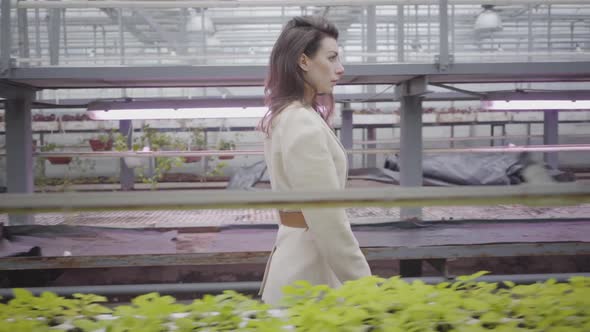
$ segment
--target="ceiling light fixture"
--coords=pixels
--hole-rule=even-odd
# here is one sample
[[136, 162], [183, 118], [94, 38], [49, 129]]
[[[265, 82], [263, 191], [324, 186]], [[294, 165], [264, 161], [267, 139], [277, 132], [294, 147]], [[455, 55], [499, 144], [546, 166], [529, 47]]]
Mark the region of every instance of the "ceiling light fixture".
[[483, 100], [481, 104], [483, 109], [490, 110], [504, 110], [508, 111], [513, 110], [590, 110], [590, 100], [507, 100]]
[[142, 109], [117, 109], [87, 110], [89, 118], [93, 120], [125, 120], [142, 119], [146, 120], [157, 119], [209, 119], [232, 118], [260, 118], [269, 110], [265, 107], [218, 107], [214, 108], [164, 108]]
[[485, 4], [481, 6], [485, 9], [477, 16], [474, 26], [475, 33], [489, 33], [498, 31], [502, 30], [502, 22], [500, 17], [497, 12], [493, 8], [495, 7], [492, 5], [487, 5]]

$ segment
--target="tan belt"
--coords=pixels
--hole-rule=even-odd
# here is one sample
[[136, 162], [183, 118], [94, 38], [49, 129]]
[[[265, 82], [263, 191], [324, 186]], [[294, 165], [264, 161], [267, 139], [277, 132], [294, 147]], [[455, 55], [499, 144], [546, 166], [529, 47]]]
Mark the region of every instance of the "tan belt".
[[302, 212], [295, 211], [291, 212], [279, 211], [279, 215], [281, 224], [288, 227], [299, 228], [303, 228], [307, 229], [308, 227], [303, 214]]

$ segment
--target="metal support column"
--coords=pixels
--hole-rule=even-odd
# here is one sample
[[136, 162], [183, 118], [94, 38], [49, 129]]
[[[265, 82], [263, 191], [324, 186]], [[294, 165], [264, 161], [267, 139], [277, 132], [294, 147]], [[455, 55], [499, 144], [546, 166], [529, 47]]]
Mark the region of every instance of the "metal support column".
[[[376, 5], [372, 5], [367, 7], [367, 27], [366, 31], [367, 45], [366, 43], [368, 53], [377, 53], [377, 35], [376, 12]], [[376, 85], [368, 85], [366, 91], [370, 96], [374, 96], [376, 93]], [[377, 56], [367, 56], [367, 63], [373, 63], [377, 62]], [[373, 109], [377, 108], [375, 103], [368, 103], [366, 108]]]
[[[32, 149], [31, 97], [27, 98], [9, 99], [5, 100], [6, 136], [7, 193], [33, 193], [34, 189], [34, 173]], [[9, 215], [9, 223], [13, 225], [34, 224], [34, 214], [19, 214], [17, 215]]]
[[[557, 110], [544, 110], [544, 132], [543, 141], [544, 145], [555, 145], [559, 144], [558, 139], [558, 114], [559, 114]], [[544, 161], [553, 169], [558, 169], [558, 154], [557, 150], [552, 152], [546, 152], [544, 155]]]
[[[399, 159], [400, 175], [400, 185], [403, 187], [415, 187], [422, 186], [423, 182], [422, 151], [422, 99], [421, 95], [427, 93], [427, 81], [426, 77], [420, 77], [400, 84], [395, 88], [396, 99], [401, 101], [400, 134], [400, 155]], [[399, 260], [400, 275], [404, 277], [419, 277], [422, 273], [422, 261], [418, 259], [413, 259], [409, 260]], [[422, 210], [419, 206], [418, 208], [400, 208], [400, 220], [422, 220]]]
[[402, 5], [398, 5], [397, 8], [397, 46], [396, 44], [397, 52], [397, 61], [401, 63], [404, 62], [404, 6]]
[[[400, 137], [400, 185], [407, 187], [415, 187], [422, 186], [423, 182], [422, 161], [422, 95], [427, 93], [427, 81], [426, 77], [420, 77], [403, 83], [396, 87], [396, 99], [401, 100]], [[418, 208], [400, 208], [400, 218], [403, 220], [420, 220], [422, 217], [422, 210], [419, 206]]]
[[[18, 36], [19, 56], [22, 58], [28, 59], [30, 54], [29, 49], [28, 27], [27, 14], [27, 10], [28, 9], [24, 8], [17, 9], [18, 32]], [[30, 67], [30, 60], [27, 60], [26, 65], [20, 65], [23, 67]]]
[[[367, 163], [366, 167], [370, 168], [374, 168], [377, 167], [377, 155], [373, 153], [367, 155]], [[370, 141], [376, 141], [376, 128], [368, 125], [367, 130], [367, 140]], [[378, 148], [376, 143], [372, 143], [367, 145], [367, 149], [374, 149]]]
[[0, 47], [0, 75], [5, 74], [11, 66], [10, 54], [11, 52], [11, 37], [12, 39], [11, 30], [11, 0], [2, 0], [1, 4], [0, 23], [1, 42]]
[[[353, 112], [350, 107], [350, 103], [343, 103], [342, 110], [342, 117], [341, 115], [342, 121], [341, 126], [340, 139], [343, 146], [346, 150], [352, 149], [353, 145]], [[352, 168], [353, 154], [347, 154], [349, 167]]]
[[440, 71], [447, 71], [451, 60], [449, 53], [448, 28], [448, 0], [439, 0], [439, 21], [440, 25], [439, 38], [439, 45], [438, 66]]
[[[120, 179], [121, 191], [128, 191], [134, 189], [134, 170], [126, 165], [124, 158], [120, 158]], [[119, 130], [122, 135], [127, 137], [127, 144], [130, 150], [132, 150], [132, 139], [133, 135], [132, 120], [119, 120]]]
[[50, 65], [59, 65], [60, 36], [60, 32], [61, 16], [62, 10], [58, 8], [53, 9], [49, 9], [48, 34], [49, 41], [49, 45]]

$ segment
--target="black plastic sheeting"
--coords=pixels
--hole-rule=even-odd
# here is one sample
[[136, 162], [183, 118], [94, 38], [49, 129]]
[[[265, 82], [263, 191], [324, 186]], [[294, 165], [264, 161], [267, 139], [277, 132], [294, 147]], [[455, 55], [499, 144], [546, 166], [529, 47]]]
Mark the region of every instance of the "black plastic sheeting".
[[[427, 155], [423, 155], [423, 186], [429, 186], [493, 185], [510, 185], [519, 184], [524, 182], [523, 172], [526, 167], [537, 162], [532, 160], [527, 152], [518, 154], [514, 153], [507, 154], [501, 153], [472, 153]], [[349, 178], [359, 179], [399, 185], [400, 178], [399, 167], [399, 157], [396, 155], [386, 158], [384, 168], [368, 168], [350, 169]], [[238, 169], [234, 175], [229, 179], [228, 189], [251, 190], [260, 181], [269, 182], [267, 168], [263, 160], [252, 165]], [[543, 165], [549, 175], [555, 180], [561, 182], [575, 181], [574, 173], [551, 169], [547, 166]]]
[[265, 173], [267, 168], [266, 164], [264, 160], [263, 160], [248, 166], [239, 168], [229, 180], [227, 187], [227, 189], [237, 190], [240, 189], [248, 189], [254, 187], [256, 183], [260, 181]]
[[[423, 155], [423, 169], [424, 185], [504, 185], [519, 184], [525, 182], [523, 175], [524, 169], [535, 162], [531, 159], [529, 154], [525, 153], [516, 154], [488, 153], [463, 153], [457, 154]], [[557, 181], [576, 181], [573, 174], [551, 169], [547, 166], [543, 165], [549, 175]], [[385, 168], [395, 172], [399, 172], [399, 157], [395, 155], [386, 159]]]

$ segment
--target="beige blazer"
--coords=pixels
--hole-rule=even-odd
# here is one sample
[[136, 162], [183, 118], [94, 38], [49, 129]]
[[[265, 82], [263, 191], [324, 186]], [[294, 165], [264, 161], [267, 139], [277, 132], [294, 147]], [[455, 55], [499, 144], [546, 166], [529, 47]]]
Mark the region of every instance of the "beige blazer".
[[[356, 279], [371, 274], [366, 259], [360, 250], [359, 245], [351, 230], [350, 224], [343, 208], [316, 209], [302, 209], [309, 229], [293, 228], [280, 225], [274, 248], [269, 259], [262, 286], [262, 301], [274, 305], [278, 304], [282, 296], [281, 288], [298, 280], [306, 280], [313, 284], [326, 284], [332, 287], [337, 287], [347, 280]], [[317, 112], [294, 101], [273, 120], [270, 137], [265, 140], [265, 157], [273, 191], [308, 190], [320, 191], [344, 189], [346, 183], [348, 170], [346, 154], [336, 135]]]

